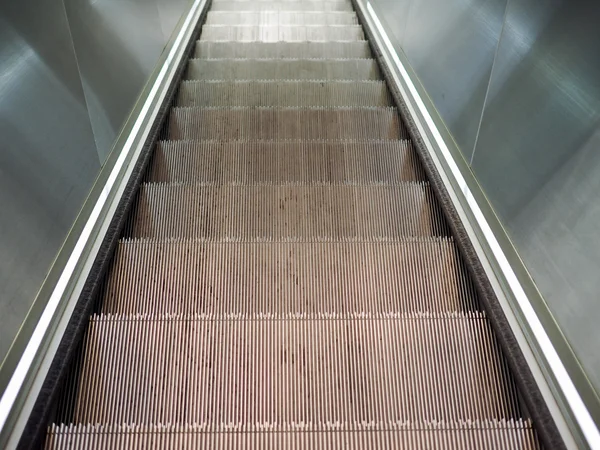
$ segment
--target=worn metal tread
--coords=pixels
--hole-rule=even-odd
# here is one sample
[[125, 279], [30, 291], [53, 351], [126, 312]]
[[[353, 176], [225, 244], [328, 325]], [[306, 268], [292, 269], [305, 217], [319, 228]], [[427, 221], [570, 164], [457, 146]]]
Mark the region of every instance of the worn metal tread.
[[263, 0], [257, 1], [232, 0], [212, 1], [211, 11], [232, 11], [236, 12], [249, 11], [346, 11], [350, 12], [354, 10], [350, 1], [319, 1], [315, 0], [307, 1], [291, 1], [287, 2]]
[[430, 450], [541, 450], [531, 420], [503, 420], [410, 422], [371, 424], [239, 424], [215, 426], [199, 424], [143, 425], [136, 424], [118, 425], [95, 425], [89, 424], [51, 425], [45, 450], [63, 450], [75, 448], [112, 449], [149, 448], [163, 450], [213, 448], [236, 450], [269, 449], [301, 450], [318, 448], [355, 450], [391, 448], [401, 450], [425, 449]]
[[148, 183], [141, 186], [135, 206], [135, 212], [126, 237], [195, 238], [229, 239], [240, 241], [261, 239], [308, 240], [336, 240], [393, 239], [416, 236], [447, 236], [450, 232], [428, 182], [407, 182], [399, 185], [246, 185], [219, 185]]
[[330, 315], [378, 313], [387, 314], [407, 312], [473, 311], [481, 309], [473, 285], [452, 238], [414, 238], [388, 242], [252, 242], [240, 243], [188, 240], [124, 239], [118, 244], [113, 267], [105, 284], [102, 312], [118, 314], [197, 314], [247, 315], [251, 314], [276, 315], [297, 314]]
[[279, 59], [190, 59], [186, 73], [185, 79], [208, 80], [306, 80], [382, 80], [381, 75], [376, 61], [372, 59], [294, 59], [277, 58]]
[[168, 128], [168, 136], [170, 140], [333, 140], [396, 140], [408, 138], [408, 134], [399, 118], [395, 108], [218, 108], [176, 107], [171, 110]]
[[197, 182], [205, 184], [360, 184], [397, 184], [409, 181], [425, 181], [425, 174], [410, 141], [374, 141], [354, 142], [322, 141], [304, 142], [252, 141], [232, 142], [210, 141], [161, 141], [157, 143], [149, 172], [146, 180], [150, 182]]
[[406, 314], [392, 318], [372, 319], [262, 318], [258, 316], [241, 318], [190, 315], [170, 316], [92, 315], [84, 345], [86, 353], [73, 418], [74, 423], [150, 424], [157, 423], [255, 424], [276, 423], [357, 423], [450, 420], [516, 419], [522, 415], [514, 383], [506, 368], [491, 327], [483, 313]]
[[289, 12], [285, 11], [245, 12], [235, 12], [209, 11], [206, 20], [205, 25], [358, 25], [358, 19], [355, 12]]
[[289, 80], [285, 81], [184, 81], [180, 86], [175, 106], [222, 107], [247, 107], [251, 106], [278, 107], [377, 107], [393, 106], [393, 101], [384, 81], [360, 81], [356, 82], [342, 81], [300, 81]]
[[206, 59], [228, 59], [232, 58], [265, 59], [289, 58], [302, 59], [367, 59], [372, 57], [371, 51], [367, 41], [342, 41], [320, 42], [280, 42], [276, 43], [224, 41], [216, 42], [197, 41], [195, 48], [194, 57]]
[[357, 41], [364, 40], [364, 34], [361, 25], [203, 25], [200, 41], [229, 41], [252, 42], [256, 41], [265, 42], [278, 42], [282, 41], [291, 42], [318, 41], [328, 41], [332, 40], [341, 41]]

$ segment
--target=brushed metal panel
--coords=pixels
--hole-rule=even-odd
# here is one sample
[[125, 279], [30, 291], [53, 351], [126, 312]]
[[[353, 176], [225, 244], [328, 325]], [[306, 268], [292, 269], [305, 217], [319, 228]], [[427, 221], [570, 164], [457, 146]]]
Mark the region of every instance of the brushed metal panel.
[[164, 38], [165, 38], [165, 42], [168, 41], [172, 34], [175, 27], [181, 18], [184, 12], [189, 6], [192, 1], [190, 0], [156, 0], [159, 18], [160, 20]]
[[465, 158], [470, 161], [474, 147], [490, 77], [491, 70], [503, 23], [507, 0], [419, 0], [412, 3], [402, 47], [412, 65]]
[[125, 120], [130, 112], [164, 48], [166, 40], [157, 5], [154, 0], [65, 0], [65, 4], [76, 52], [100, 160], [104, 162]]
[[600, 328], [597, 324], [600, 316], [600, 179], [600, 30], [600, 5], [593, 2], [510, 0], [506, 23], [495, 64], [490, 91], [473, 162], [474, 171], [546, 301], [596, 389], [600, 391], [600, 355], [597, 344], [600, 340]]
[[391, 42], [397, 50], [401, 49], [403, 42], [411, 6], [413, 2], [421, 0], [369, 0], [368, 2], [374, 10], [385, 29]]
[[17, 2], [4, 1], [0, 3], [0, 284], [0, 361], [4, 357], [36, 295], [85, 198], [99, 170], [100, 166], [63, 6], [59, 1], [24, 0]]

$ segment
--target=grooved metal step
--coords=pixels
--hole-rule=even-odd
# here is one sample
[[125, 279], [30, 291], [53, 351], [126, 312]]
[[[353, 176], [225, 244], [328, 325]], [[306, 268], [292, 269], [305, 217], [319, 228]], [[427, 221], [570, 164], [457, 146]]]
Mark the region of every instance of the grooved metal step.
[[384, 82], [374, 81], [353, 82], [341, 81], [290, 81], [186, 81], [181, 84], [177, 100], [177, 106], [220, 107], [248, 107], [252, 106], [275, 107], [378, 107], [392, 106], [393, 102]]
[[235, 80], [239, 81], [256, 80], [382, 80], [376, 61], [370, 59], [324, 60], [314, 59], [194, 59], [189, 62], [185, 79], [208, 80]]
[[74, 423], [145, 424], [193, 423], [212, 425], [231, 424], [339, 424], [459, 420], [512, 419], [520, 417], [520, 410], [513, 381], [506, 371], [489, 323], [482, 313], [409, 313], [388, 317], [381, 315], [355, 317], [344, 315], [334, 320], [310, 316], [262, 318], [258, 315], [237, 318], [211, 315], [145, 316], [97, 315], [91, 318], [85, 345], [87, 357], [83, 364], [78, 397], [74, 410]]
[[344, 426], [327, 424], [317, 428], [302, 424], [287, 425], [259, 424], [222, 426], [188, 425], [87, 425], [65, 426], [51, 425], [46, 450], [62, 450], [74, 448], [111, 449], [149, 448], [162, 450], [218, 448], [234, 450], [267, 449], [297, 450], [323, 448], [334, 450], [357, 450], [391, 448], [399, 450], [425, 449], [430, 450], [454, 450], [460, 448], [495, 450], [541, 450], [530, 420], [511, 420], [507, 421], [483, 420], [479, 421], [416, 422], [399, 424], [385, 422], [377, 425], [357, 424]]
[[452, 239], [430, 237], [389, 242], [332, 242], [294, 243], [286, 242], [246, 243], [230, 243], [195, 240], [123, 240], [118, 245], [114, 265], [106, 286], [102, 311], [109, 314], [199, 314], [241, 316], [262, 315], [286, 316], [307, 314], [334, 318], [342, 315], [385, 314], [412, 312], [438, 312], [475, 311], [480, 309], [475, 290]]
[[342, 41], [320, 42], [283, 42], [275, 43], [253, 42], [215, 42], [197, 41], [195, 49], [194, 57], [208, 59], [245, 58], [252, 59], [283, 58], [306, 59], [367, 59], [372, 57], [369, 45], [366, 41]]
[[208, 186], [192, 184], [150, 184], [143, 185], [140, 189], [136, 210], [129, 237], [184, 238], [202, 238], [241, 241], [266, 240], [363, 240], [396, 239], [412, 236], [443, 236], [449, 233], [440, 210], [427, 183], [406, 183], [394, 186], [357, 186], [255, 185]]
[[390, 95], [350, 0], [212, 0], [211, 6], [160, 135], [130, 209], [94, 304], [87, 328], [74, 358], [63, 362], [58, 402], [43, 407], [52, 410], [53, 424], [48, 427], [45, 449], [266, 449], [541, 450], [536, 432], [520, 400], [512, 375], [481, 304], [479, 295], [424, 169]]
[[341, 41], [359, 41], [364, 39], [364, 35], [361, 27], [357, 25], [324, 25], [320, 26], [275, 25], [205, 25], [202, 29], [200, 41], [227, 41], [250, 42], [256, 41], [267, 42], [276, 42], [283, 41], [292, 42], [315, 41], [328, 41], [332, 40]]
[[308, 25], [312, 26], [319, 25], [358, 25], [357, 15], [353, 12], [298, 12], [276, 11], [254, 12], [226, 12], [212, 11], [207, 14], [206, 25]]
[[290, 139], [303, 140], [326, 140], [330, 139], [347, 140], [395, 140], [409, 138], [394, 108], [340, 108], [332, 109], [242, 108], [215, 108], [180, 107], [171, 109], [168, 131], [170, 140], [278, 140]]
[[296, 1], [292, 2], [270, 1], [256, 1], [254, 2], [237, 0], [239, 1], [212, 1], [211, 11], [231, 11], [235, 12], [248, 11], [331, 11], [353, 12], [353, 8], [350, 2], [344, 1]]
[[357, 184], [397, 184], [408, 181], [425, 181], [425, 174], [409, 141], [381, 141], [347, 142], [328, 141], [318, 142], [274, 142], [268, 141], [234, 142], [202, 141], [164, 141], [157, 144], [147, 180], [155, 182], [193, 182], [205, 184]]

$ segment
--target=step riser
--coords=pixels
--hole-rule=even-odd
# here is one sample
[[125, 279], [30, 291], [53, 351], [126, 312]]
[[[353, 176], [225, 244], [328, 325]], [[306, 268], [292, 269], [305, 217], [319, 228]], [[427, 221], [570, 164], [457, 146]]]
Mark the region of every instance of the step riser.
[[200, 41], [228, 41], [251, 42], [259, 41], [262, 42], [278, 42], [283, 41], [288, 42], [321, 41], [325, 42], [333, 40], [338, 41], [360, 41], [364, 39], [364, 35], [360, 26], [241, 26], [227, 26], [205, 25], [202, 30]]
[[309, 59], [313, 58], [328, 59], [363, 59], [372, 57], [368, 42], [329, 42], [325, 43], [319, 42], [287, 43], [250, 43], [228, 42], [204, 42], [198, 41], [195, 48], [195, 58], [211, 58], [215, 59], [222, 58], [246, 58], [250, 59], [261, 58], [282, 58]]
[[150, 184], [142, 186], [131, 231], [128, 237], [230, 239], [236, 241], [277, 240], [308, 241], [321, 240], [349, 240], [353, 241], [391, 239], [418, 236], [445, 236], [449, 233], [429, 186], [417, 184], [377, 187], [263, 186], [208, 186]]
[[174, 140], [305, 140], [396, 140], [408, 138], [407, 134], [394, 109], [366, 109], [362, 110], [346, 109], [337, 110], [333, 109], [309, 110], [297, 109], [213, 109], [190, 108], [174, 108], [171, 112], [169, 124], [169, 139]]
[[358, 21], [355, 13], [337, 12], [330, 13], [324, 12], [285, 12], [247, 12], [243, 13], [227, 12], [209, 12], [207, 16], [206, 25], [303, 25], [307, 26], [326, 25], [358, 25]]
[[78, 423], [147, 424], [189, 423], [229, 424], [266, 423], [352, 423], [396, 421], [514, 418], [519, 413], [514, 387], [499, 363], [500, 357], [487, 320], [474, 317], [442, 318], [418, 318], [375, 320], [276, 320], [152, 319], [96, 318], [91, 321], [86, 347], [88, 357], [84, 364], [74, 420]]
[[333, 61], [315, 60], [201, 60], [194, 59], [190, 61], [185, 78], [191, 80], [233, 80], [237, 81], [258, 80], [349, 80], [355, 81], [366, 80], [380, 80], [381, 76], [375, 60], [339, 60]]
[[208, 142], [169, 141], [158, 143], [153, 158], [153, 165], [148, 176], [148, 182], [197, 182], [207, 184], [358, 184], [397, 184], [409, 181], [425, 181], [425, 174], [410, 143], [402, 141], [347, 143], [290, 143], [246, 142], [230, 143]]
[[392, 106], [393, 102], [384, 82], [379, 82], [242, 82], [188, 82], [183, 83], [180, 88], [176, 106], [220, 107], [249, 107], [253, 106], [272, 107], [379, 107]]
[[[445, 239], [423, 239], [394, 243], [256, 243], [236, 244], [197, 242], [126, 241], [119, 244], [114, 267], [106, 287], [102, 312], [114, 314], [195, 314], [244, 315], [261, 314], [287, 317], [296, 314], [330, 315], [385, 314], [420, 311], [425, 312], [475, 311], [480, 309], [472, 283], [452, 241]], [[392, 275], [394, 283], [386, 283]]]
[[273, 2], [261, 1], [255, 2], [233, 1], [222, 2], [213, 2], [211, 11], [228, 11], [237, 12], [248, 11], [252, 12], [275, 11], [294, 11], [303, 12], [307, 11], [312, 12], [316, 11], [333, 12], [354, 12], [350, 2], [326, 2], [314, 1], [292, 2]]
[[302, 428], [298, 431], [263, 431], [270, 426], [260, 427], [256, 426], [248, 427], [249, 435], [242, 435], [240, 431], [208, 432], [202, 426], [156, 427], [80, 426], [68, 429], [53, 426], [45, 448], [60, 450], [75, 448], [112, 449], [148, 448], [166, 450], [215, 448], [234, 450], [268, 449], [297, 450], [313, 449], [354, 450], [393, 448], [399, 450], [425, 449], [430, 450], [455, 450], [461, 448], [493, 450], [540, 450], [535, 433], [530, 423], [516, 422], [499, 423], [490, 421], [480, 423], [475, 426], [451, 423], [445, 426], [435, 425], [389, 426], [388, 431], [372, 431], [368, 428], [356, 426], [349, 431], [306, 431]]

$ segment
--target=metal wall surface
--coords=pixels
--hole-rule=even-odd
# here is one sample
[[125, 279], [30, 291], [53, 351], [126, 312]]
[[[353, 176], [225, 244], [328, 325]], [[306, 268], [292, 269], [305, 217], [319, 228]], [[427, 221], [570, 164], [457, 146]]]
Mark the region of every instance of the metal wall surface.
[[600, 329], [597, 325], [600, 314], [600, 126], [600, 5], [594, 2], [557, 0], [401, 0], [394, 5], [393, 0], [369, 0], [397, 50], [403, 52], [477, 179], [547, 304], [593, 384], [600, 392]]
[[593, 2], [510, 0], [506, 23], [494, 69], [491, 87], [473, 162], [473, 169], [547, 303], [596, 388], [600, 391], [600, 328], [597, 324], [600, 317], [600, 161], [600, 12], [600, 4]]
[[474, 147], [492, 67], [501, 31], [506, 8], [507, 0], [413, 0], [407, 22], [407, 27], [402, 45], [410, 63], [464, 155], [466, 159], [470, 160]]
[[41, 2], [30, 0], [15, 1], [3, 0], [0, 6], [0, 263], [0, 361], [4, 357], [77, 214], [98, 172], [100, 167], [63, 4], [56, 0]]
[[159, 15], [158, 3], [153, 0], [64, 0], [69, 20], [87, 102], [100, 160], [104, 162], [122, 125], [153, 69], [178, 19], [176, 6], [180, 7], [179, 16], [181, 16], [185, 2], [173, 3], [160, 0], [162, 14]]
[[5, 356], [113, 145], [181, 17], [191, 4], [188, 0], [0, 0], [0, 155], [0, 321], [0, 363]]

